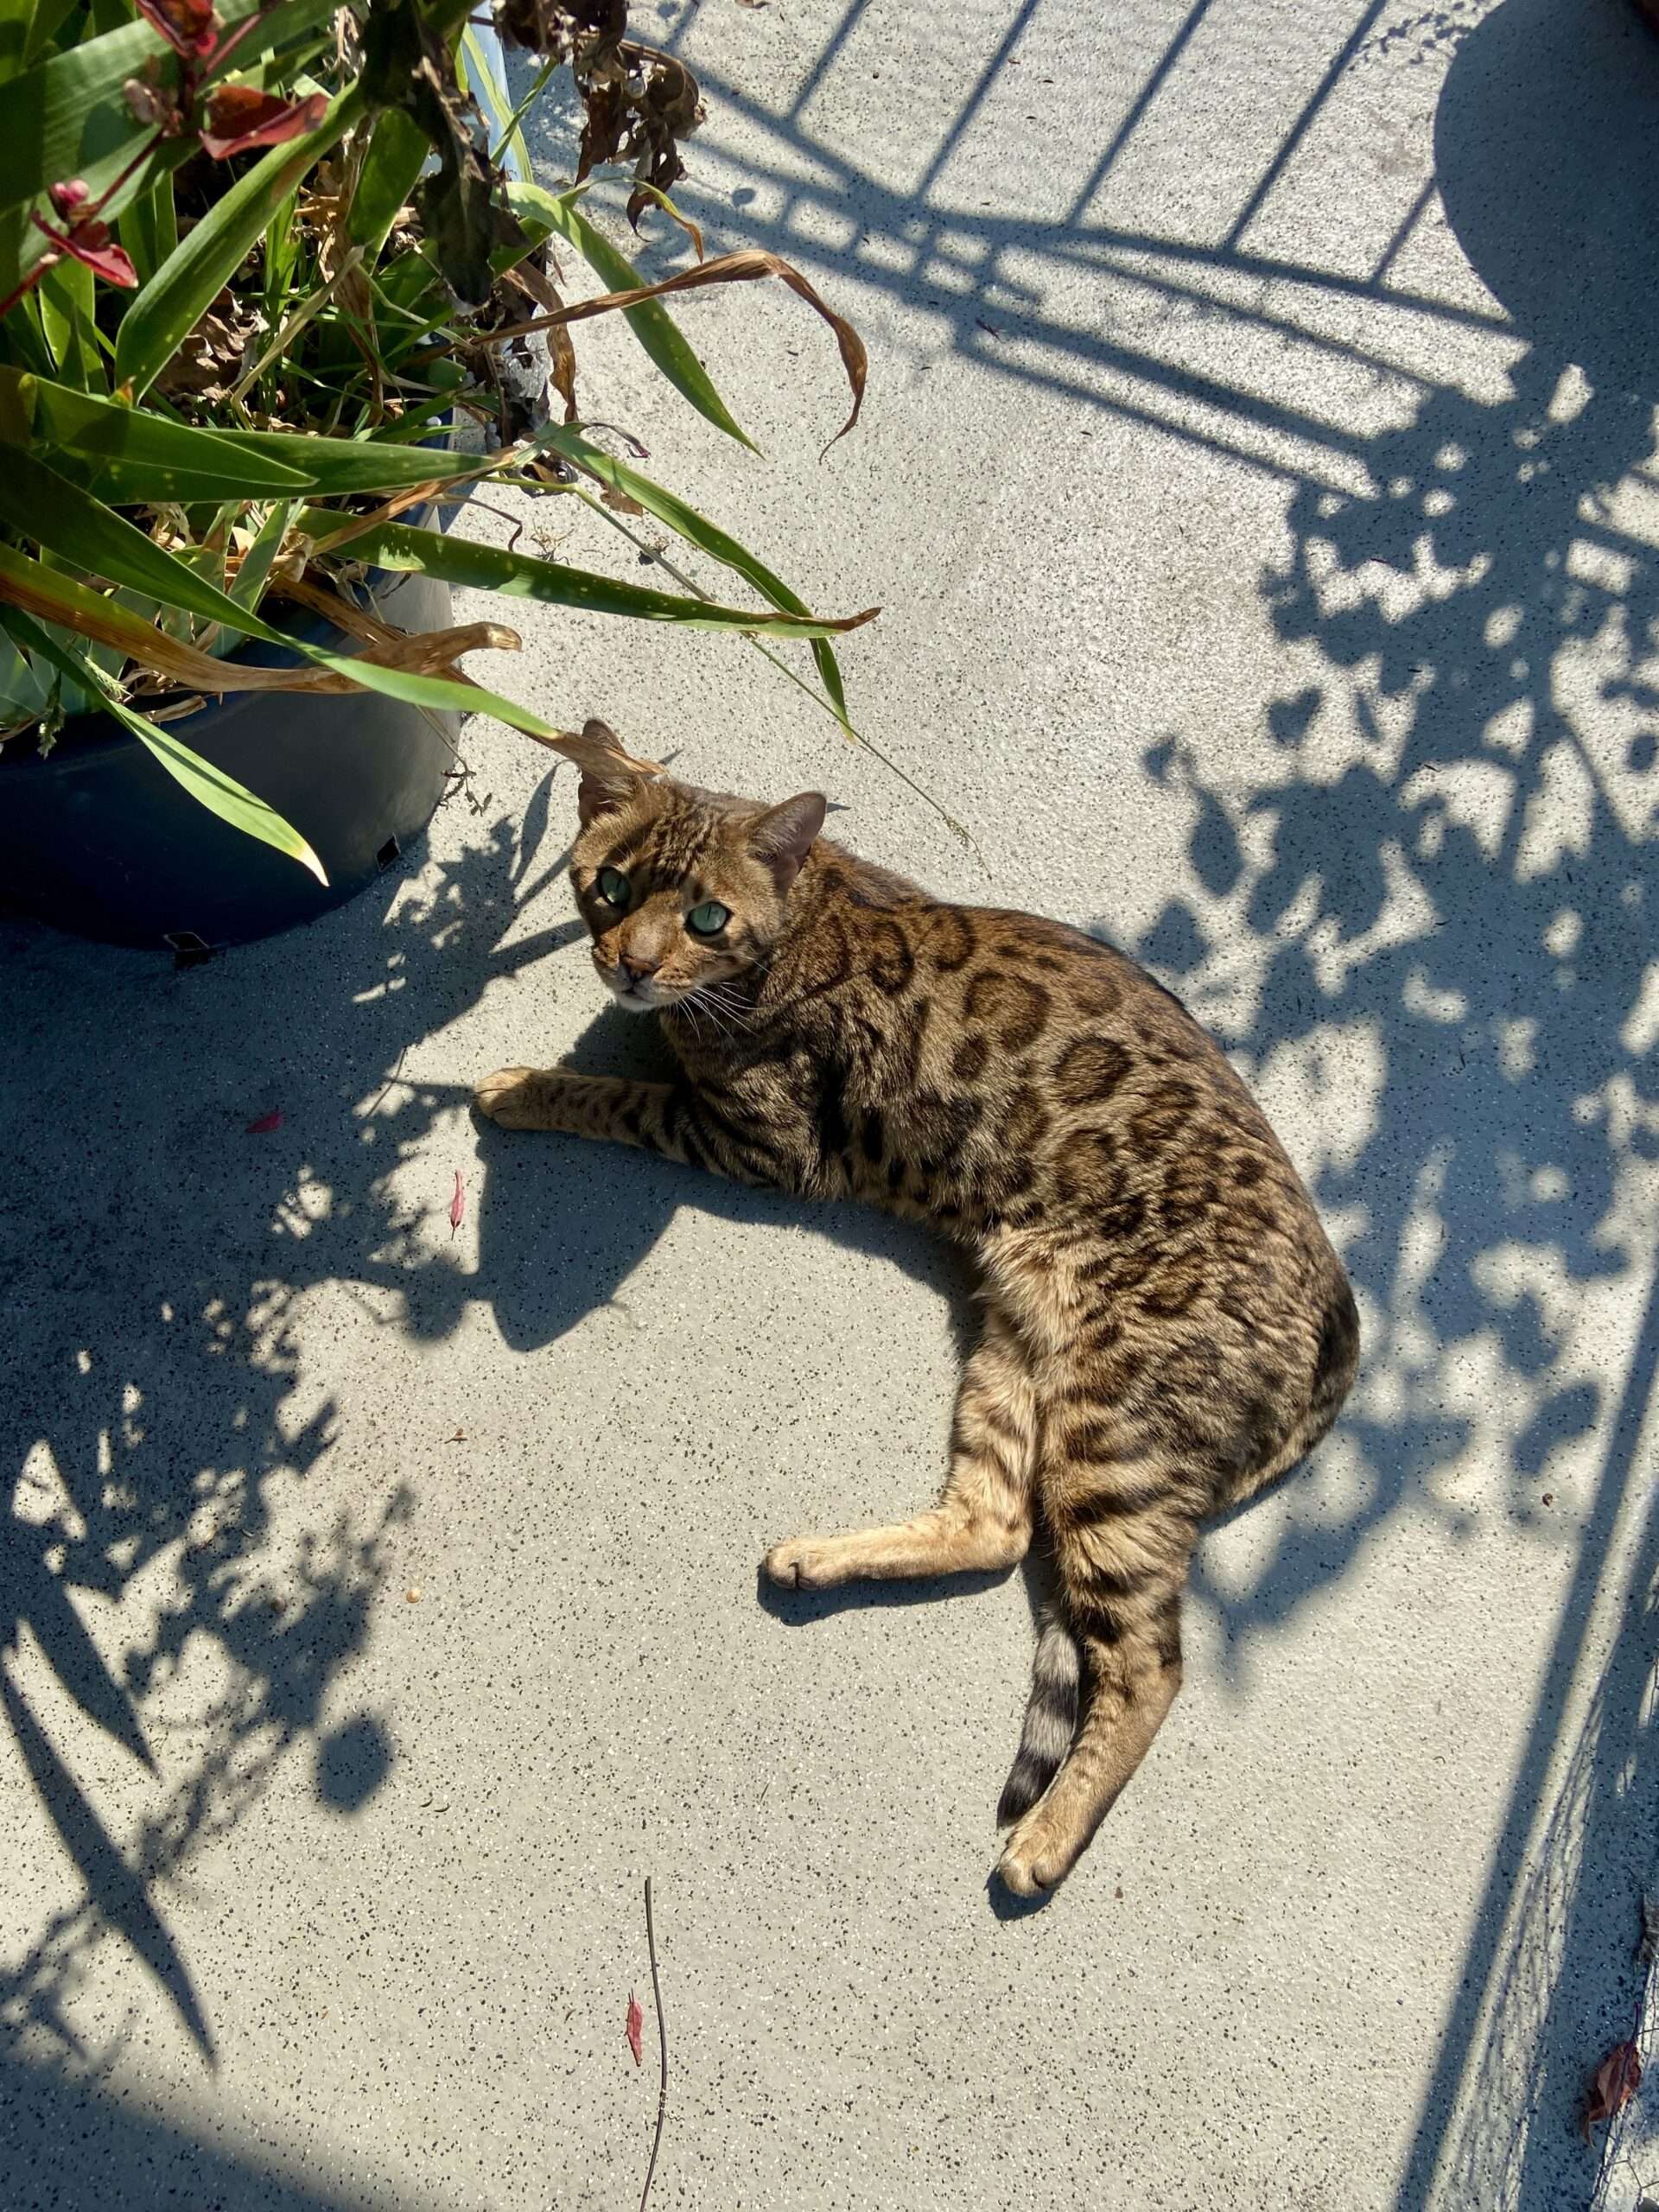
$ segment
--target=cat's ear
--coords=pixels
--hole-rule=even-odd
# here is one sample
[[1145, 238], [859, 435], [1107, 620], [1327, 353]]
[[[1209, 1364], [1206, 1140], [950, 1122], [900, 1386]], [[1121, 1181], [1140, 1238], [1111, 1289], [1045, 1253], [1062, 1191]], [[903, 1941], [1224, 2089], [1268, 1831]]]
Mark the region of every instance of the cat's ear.
[[579, 823], [584, 829], [605, 815], [619, 812], [632, 800], [639, 787], [639, 780], [632, 772], [619, 765], [614, 767], [589, 766], [583, 768], [577, 791]]
[[812, 844], [823, 827], [827, 810], [825, 796], [814, 792], [799, 795], [766, 810], [754, 823], [749, 833], [750, 850], [771, 868], [780, 893], [787, 891], [804, 863]]
[[581, 825], [585, 829], [602, 815], [620, 810], [634, 797], [640, 778], [613, 730], [601, 720], [590, 717], [582, 730], [581, 777], [578, 788], [578, 811]]

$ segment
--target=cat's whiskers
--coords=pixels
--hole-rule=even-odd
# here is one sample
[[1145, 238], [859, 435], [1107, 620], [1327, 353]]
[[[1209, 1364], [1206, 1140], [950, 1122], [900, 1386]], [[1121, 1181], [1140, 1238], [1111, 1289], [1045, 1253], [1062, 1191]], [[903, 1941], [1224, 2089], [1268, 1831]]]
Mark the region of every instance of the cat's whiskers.
[[697, 1019], [696, 1004], [700, 993], [695, 986], [682, 990], [673, 998], [664, 1002], [661, 1009], [664, 1014], [683, 1014], [696, 1037], [701, 1041], [704, 1034], [702, 1027]]
[[709, 986], [695, 987], [678, 1002], [690, 1009], [693, 1003], [700, 1004], [719, 1033], [734, 1041], [736, 1033], [729, 1018], [729, 1010], [721, 1010], [709, 995]]
[[738, 992], [732, 992], [728, 997], [722, 997], [720, 1001], [743, 1029], [752, 1029], [756, 1027], [760, 1018], [758, 1009], [751, 997]]
[[726, 980], [718, 978], [715, 982], [697, 987], [699, 995], [711, 1007], [717, 1006], [746, 1026], [752, 1025], [754, 1014], [753, 1003]]

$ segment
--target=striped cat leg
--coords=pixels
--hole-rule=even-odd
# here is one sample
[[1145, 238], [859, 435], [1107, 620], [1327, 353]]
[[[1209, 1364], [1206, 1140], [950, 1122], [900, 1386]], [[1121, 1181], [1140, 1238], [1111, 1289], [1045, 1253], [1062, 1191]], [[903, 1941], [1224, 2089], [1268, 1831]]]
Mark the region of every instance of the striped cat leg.
[[644, 1135], [648, 1116], [653, 1128], [662, 1122], [669, 1084], [582, 1075], [567, 1070], [518, 1067], [499, 1070], [479, 1084], [474, 1096], [479, 1111], [504, 1128], [555, 1132], [647, 1146], [652, 1141]]
[[997, 1869], [1008, 1889], [1032, 1895], [1063, 1880], [1140, 1764], [1174, 1700], [1181, 1682], [1180, 1605], [1196, 1530], [1185, 1486], [1154, 1464], [1120, 1460], [1108, 1465], [1067, 1465], [1056, 1481], [1045, 1471], [1041, 1491], [1054, 1540], [1062, 1613], [1081, 1650], [1084, 1688], [1081, 1726], [1046, 1793], [1017, 1821]]
[[562, 1133], [652, 1150], [677, 1162], [711, 1169], [743, 1182], [768, 1187], [782, 1179], [772, 1172], [778, 1158], [766, 1139], [706, 1109], [696, 1093], [683, 1084], [588, 1076], [561, 1069], [508, 1068], [486, 1077], [474, 1094], [479, 1112], [505, 1128]]
[[1024, 1347], [995, 1306], [988, 1312], [982, 1339], [963, 1371], [953, 1426], [951, 1466], [939, 1505], [905, 1523], [833, 1535], [801, 1538], [774, 1547], [763, 1561], [763, 1572], [774, 1582], [804, 1588], [825, 1587], [858, 1578], [901, 1578], [1006, 1568], [1018, 1562], [1027, 1552], [1032, 1531], [1032, 1481], [1036, 1427], [1035, 1393]]

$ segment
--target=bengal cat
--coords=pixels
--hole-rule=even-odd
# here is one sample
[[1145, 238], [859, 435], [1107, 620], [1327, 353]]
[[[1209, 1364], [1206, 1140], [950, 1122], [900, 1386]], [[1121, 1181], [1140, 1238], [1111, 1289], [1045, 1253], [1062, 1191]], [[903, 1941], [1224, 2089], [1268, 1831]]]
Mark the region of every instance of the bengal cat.
[[571, 874], [600, 976], [624, 1008], [658, 1015], [680, 1072], [659, 1084], [513, 1067], [488, 1077], [476, 1094], [481, 1112], [508, 1128], [558, 1131], [649, 1147], [674, 1160], [813, 1197], [853, 1196], [934, 1224], [976, 1252], [983, 1279], [984, 1332], [963, 1374], [942, 1501], [900, 1524], [781, 1543], [763, 1561], [772, 1581], [800, 1586], [1011, 1567], [1026, 1553], [1039, 1516], [1054, 1551], [1058, 1597], [1043, 1628], [1023, 1739], [999, 1813], [1014, 1822], [997, 1870], [1011, 1891], [1030, 1896], [1062, 1880], [1145, 1754], [1181, 1680], [1181, 1596], [1199, 1524], [1282, 1475], [1324, 1435], [1350, 1389], [1359, 1346], [1355, 1303], [1306, 1192], [1247, 1089], [1178, 1001], [1125, 957], [1070, 927], [1021, 913], [948, 905], [821, 836], [827, 803], [815, 793], [765, 807], [637, 772], [603, 724], [589, 723]]

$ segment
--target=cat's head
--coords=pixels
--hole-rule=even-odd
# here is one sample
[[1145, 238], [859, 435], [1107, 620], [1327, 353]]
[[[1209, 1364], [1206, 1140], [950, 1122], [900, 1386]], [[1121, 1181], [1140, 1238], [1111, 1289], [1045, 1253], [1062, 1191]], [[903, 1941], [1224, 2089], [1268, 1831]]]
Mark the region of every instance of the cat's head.
[[577, 798], [581, 828], [572, 855], [571, 874], [582, 913], [592, 933], [594, 966], [620, 1006], [634, 1013], [655, 1012], [709, 987], [765, 969], [782, 930], [788, 895], [824, 819], [827, 800], [818, 793], [804, 794], [769, 807], [691, 788], [664, 775], [642, 773], [604, 724], [590, 721], [582, 734], [588, 743]]

